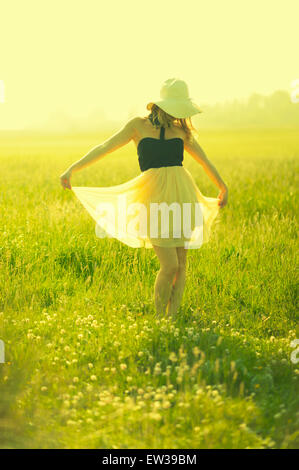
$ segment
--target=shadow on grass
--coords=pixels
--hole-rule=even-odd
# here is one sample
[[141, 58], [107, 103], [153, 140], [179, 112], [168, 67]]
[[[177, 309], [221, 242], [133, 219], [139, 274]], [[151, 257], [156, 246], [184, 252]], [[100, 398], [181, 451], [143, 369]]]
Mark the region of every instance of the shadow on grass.
[[[148, 356], [154, 357], [152, 363], [160, 363], [160, 367], [163, 372], [172, 364], [169, 358], [172, 351], [179, 357], [175, 365], [180, 365], [179, 351], [182, 349], [189, 372], [196, 362], [200, 361], [196, 379], [201, 384], [219, 388], [224, 395], [233, 398], [245, 398], [251, 396], [261, 413], [263, 426], [255, 431], [265, 437], [270, 434], [278, 446], [294, 448], [299, 445], [299, 434], [296, 424], [296, 413], [298, 409], [298, 378], [294, 372], [296, 366], [284, 358], [273, 348], [272, 353], [267, 346], [256, 351], [256, 338], [244, 340], [244, 337], [231, 335], [229, 328], [225, 334], [220, 334], [217, 328], [203, 328], [195, 315], [190, 314], [188, 318], [183, 317], [170, 321], [166, 327], [164, 322], [157, 323], [149, 341], [145, 340], [141, 342], [142, 349], [148, 353], [141, 358], [137, 355], [127, 357], [132, 362], [138, 364], [137, 369], [141, 375], [148, 366]], [[177, 374], [173, 366], [170, 377], [163, 374], [156, 376], [152, 385], [158, 387], [166, 385], [168, 381], [176, 383]], [[194, 353], [194, 348], [198, 348], [198, 358]], [[189, 383], [188, 371], [184, 378]], [[181, 384], [176, 387], [181, 388]]]

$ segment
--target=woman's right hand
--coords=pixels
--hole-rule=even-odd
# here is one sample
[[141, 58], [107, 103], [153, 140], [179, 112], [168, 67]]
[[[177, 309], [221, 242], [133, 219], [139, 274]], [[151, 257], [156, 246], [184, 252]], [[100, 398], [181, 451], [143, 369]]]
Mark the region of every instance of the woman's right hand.
[[61, 184], [65, 190], [67, 188], [71, 190], [72, 188], [71, 189], [70, 179], [72, 174], [71, 170], [67, 170], [67, 171], [63, 173], [60, 177], [60, 180]]

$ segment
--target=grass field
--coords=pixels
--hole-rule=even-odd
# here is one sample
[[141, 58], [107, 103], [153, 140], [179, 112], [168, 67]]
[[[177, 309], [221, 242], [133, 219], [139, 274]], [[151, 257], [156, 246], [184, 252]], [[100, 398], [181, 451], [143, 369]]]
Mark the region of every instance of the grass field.
[[[0, 134], [1, 198], [0, 291], [0, 337], [5, 343], [5, 363], [0, 365], [0, 448], [299, 448], [299, 365], [291, 362], [291, 341], [299, 337], [297, 293], [298, 283], [298, 184], [299, 130], [274, 130], [202, 131], [199, 141], [229, 188], [229, 203], [222, 211], [209, 243], [188, 253], [188, 275], [180, 316], [176, 321], [154, 319], [153, 286], [159, 263], [152, 250], [132, 249], [113, 239], [98, 239], [95, 235], [94, 222], [72, 192], [61, 188], [59, 178], [64, 169], [109, 135], [61, 136], [4, 132]], [[73, 186], [108, 186], [122, 183], [139, 174], [135, 145], [131, 143], [73, 176]], [[186, 152], [184, 162], [204, 195], [217, 197], [218, 191], [199, 165]]]

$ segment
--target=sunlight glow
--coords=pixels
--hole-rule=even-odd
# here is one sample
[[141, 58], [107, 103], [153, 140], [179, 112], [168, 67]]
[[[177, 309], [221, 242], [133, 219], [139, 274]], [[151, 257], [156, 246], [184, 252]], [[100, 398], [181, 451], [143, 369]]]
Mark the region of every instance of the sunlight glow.
[[184, 2], [171, 0], [144, 2], [137, 0], [102, 2], [98, 0], [55, 0], [44, 2], [37, 0], [12, 0], [1, 5], [1, 16], [2, 22], [0, 31], [1, 59], [0, 79], [5, 87], [5, 102], [0, 102], [0, 129], [47, 125], [67, 119], [82, 119], [88, 122], [100, 115], [102, 121], [113, 120], [120, 121], [136, 114], [144, 115], [146, 102], [158, 95], [163, 81], [171, 77], [178, 77], [187, 81], [191, 96], [200, 104], [237, 99], [246, 99], [253, 92], [267, 94], [279, 89], [290, 90], [290, 85], [298, 76], [297, 60], [299, 37], [298, 27], [299, 5], [298, 0], [270, 1], [209, 0], [188, 0]]

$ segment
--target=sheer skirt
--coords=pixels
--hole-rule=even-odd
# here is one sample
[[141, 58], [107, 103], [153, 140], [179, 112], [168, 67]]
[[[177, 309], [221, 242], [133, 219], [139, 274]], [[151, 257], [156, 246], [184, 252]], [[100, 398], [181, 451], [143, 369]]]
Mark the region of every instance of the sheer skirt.
[[218, 199], [204, 196], [197, 186], [190, 172], [183, 166], [167, 166], [169, 167], [151, 168], [132, 179], [122, 184], [109, 187], [72, 187], [73, 192], [96, 222], [95, 231], [98, 238], [113, 237], [133, 248], [143, 247], [150, 248], [154, 245], [165, 247], [172, 247], [199, 248], [210, 239], [212, 226], [219, 213]]

